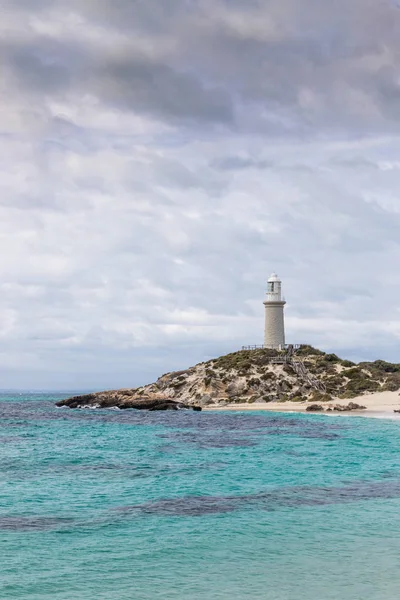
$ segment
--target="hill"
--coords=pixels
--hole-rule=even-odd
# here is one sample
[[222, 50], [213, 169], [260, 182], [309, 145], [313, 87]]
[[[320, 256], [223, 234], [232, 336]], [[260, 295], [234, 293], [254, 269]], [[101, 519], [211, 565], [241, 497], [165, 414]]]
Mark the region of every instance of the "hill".
[[164, 374], [154, 383], [136, 388], [112, 390], [70, 398], [57, 403], [58, 406], [68, 406], [72, 408], [87, 406], [130, 408], [161, 409], [184, 407], [208, 407], [243, 403], [298, 402], [320, 403], [351, 399], [369, 393], [400, 390], [400, 365], [379, 360], [368, 362], [355, 363], [321, 351], [310, 346], [302, 346], [293, 353], [266, 349], [244, 350], [228, 354], [196, 365], [188, 369]]

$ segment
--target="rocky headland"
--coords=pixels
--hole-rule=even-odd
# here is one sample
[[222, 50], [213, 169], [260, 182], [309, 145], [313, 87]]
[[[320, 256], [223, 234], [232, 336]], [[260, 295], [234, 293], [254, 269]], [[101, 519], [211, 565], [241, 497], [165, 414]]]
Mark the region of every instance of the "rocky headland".
[[312, 406], [319, 406], [314, 411], [329, 410], [342, 412], [350, 410], [363, 410], [366, 406], [353, 402], [343, 403], [343, 400], [351, 400], [365, 395], [383, 392], [397, 392], [400, 388], [400, 364], [394, 364], [379, 360], [357, 364], [308, 346], [302, 346], [292, 353], [266, 349], [243, 350], [198, 364], [188, 369], [164, 374], [154, 383], [136, 388], [112, 390], [77, 396], [60, 401], [57, 405], [73, 408], [92, 407], [104, 408], [117, 407], [121, 409], [169, 410], [231, 407], [278, 404], [283, 408], [285, 404], [301, 406], [303, 410], [313, 411]]

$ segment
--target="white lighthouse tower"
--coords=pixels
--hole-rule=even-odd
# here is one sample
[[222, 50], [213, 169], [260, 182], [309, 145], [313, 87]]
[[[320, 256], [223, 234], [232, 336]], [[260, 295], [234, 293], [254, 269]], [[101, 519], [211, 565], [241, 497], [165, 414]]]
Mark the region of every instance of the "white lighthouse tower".
[[274, 272], [268, 280], [267, 298], [264, 302], [265, 308], [265, 322], [264, 343], [264, 347], [277, 349], [284, 348], [285, 342], [284, 319], [284, 306], [286, 302], [282, 295], [282, 286], [280, 278]]

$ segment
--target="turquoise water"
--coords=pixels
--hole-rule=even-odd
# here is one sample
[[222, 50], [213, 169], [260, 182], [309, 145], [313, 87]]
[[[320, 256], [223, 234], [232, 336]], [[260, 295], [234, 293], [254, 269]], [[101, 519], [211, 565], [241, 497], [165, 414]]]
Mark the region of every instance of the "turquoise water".
[[242, 413], [146, 412], [55, 409], [54, 403], [60, 396], [0, 397], [0, 546], [1, 552], [0, 599], [65, 600], [185, 599], [196, 600], [228, 599], [309, 600], [393, 600], [400, 597], [400, 420], [250, 412]]

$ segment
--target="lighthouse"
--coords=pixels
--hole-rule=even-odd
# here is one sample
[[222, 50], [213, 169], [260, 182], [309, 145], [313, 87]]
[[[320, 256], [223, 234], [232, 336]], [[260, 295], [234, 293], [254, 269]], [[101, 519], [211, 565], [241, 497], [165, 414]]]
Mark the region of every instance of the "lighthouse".
[[285, 343], [284, 318], [284, 306], [286, 303], [282, 295], [282, 286], [280, 278], [274, 272], [268, 280], [267, 298], [264, 302], [265, 308], [265, 320], [264, 343], [264, 347], [268, 348], [279, 349], [284, 347]]

